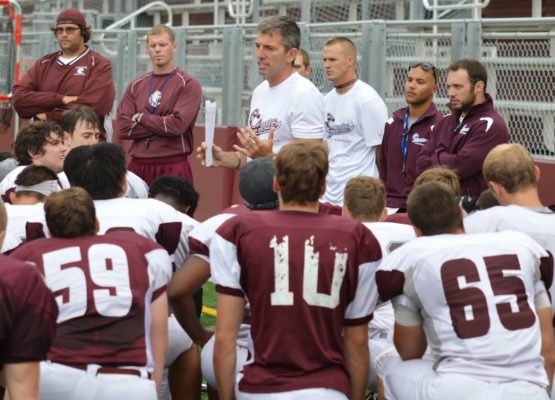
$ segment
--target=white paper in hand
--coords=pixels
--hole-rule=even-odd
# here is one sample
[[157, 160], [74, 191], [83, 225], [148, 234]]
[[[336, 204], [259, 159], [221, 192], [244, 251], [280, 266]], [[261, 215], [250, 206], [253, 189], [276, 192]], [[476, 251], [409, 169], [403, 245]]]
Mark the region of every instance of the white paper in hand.
[[212, 151], [214, 136], [214, 132], [216, 117], [216, 102], [207, 100], [205, 102], [205, 141], [206, 145], [205, 160], [205, 164], [207, 167], [212, 166], [213, 162], [213, 158]]

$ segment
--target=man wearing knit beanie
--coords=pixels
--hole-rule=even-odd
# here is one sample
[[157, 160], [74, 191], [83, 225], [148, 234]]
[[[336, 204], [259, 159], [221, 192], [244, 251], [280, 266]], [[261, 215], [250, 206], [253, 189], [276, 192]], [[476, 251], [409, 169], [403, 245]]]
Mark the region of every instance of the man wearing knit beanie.
[[[110, 61], [98, 53], [89, 48], [86, 44], [91, 38], [91, 28], [86, 23], [85, 15], [74, 7], [61, 11], [56, 20], [56, 24], [51, 28], [60, 46], [60, 50], [46, 55], [37, 60], [31, 68], [13, 88], [13, 98], [15, 108], [21, 118], [33, 118], [37, 120], [50, 120], [59, 123], [63, 112], [74, 105], [87, 105], [93, 109], [102, 122], [107, 114], [111, 111], [115, 95], [115, 90], [112, 75], [112, 69]], [[111, 135], [111, 129], [102, 123], [107, 130], [107, 134]]]

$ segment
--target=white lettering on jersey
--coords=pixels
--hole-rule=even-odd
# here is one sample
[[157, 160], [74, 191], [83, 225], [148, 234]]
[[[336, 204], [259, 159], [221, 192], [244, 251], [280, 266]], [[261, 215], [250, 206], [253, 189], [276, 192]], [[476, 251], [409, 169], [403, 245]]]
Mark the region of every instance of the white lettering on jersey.
[[[303, 296], [303, 298], [309, 305], [329, 308], [334, 309], [339, 303], [339, 296], [342, 283], [346, 272], [348, 256], [347, 252], [338, 252], [334, 246], [329, 248], [335, 253], [334, 258], [334, 265], [331, 289], [329, 294], [317, 292], [319, 269], [319, 253], [314, 252], [314, 236], [312, 236], [304, 244]], [[275, 306], [289, 306], [294, 304], [294, 296], [293, 292], [289, 291], [289, 240], [288, 236], [283, 236], [283, 241], [279, 244], [275, 235], [270, 242], [270, 248], [274, 248], [274, 268], [275, 290], [271, 295], [271, 304]]]
[[483, 117], [479, 119], [482, 121], [486, 121], [487, 124], [485, 132], [489, 132], [488, 131], [491, 127], [493, 123], [493, 119], [490, 117]]
[[[132, 293], [130, 289], [130, 279], [129, 275], [127, 257], [124, 250], [120, 247], [112, 244], [96, 244], [91, 246], [88, 252], [88, 258], [91, 277], [92, 281], [97, 285], [108, 289], [97, 289], [93, 290], [94, 301], [98, 314], [108, 317], [123, 317], [129, 312], [132, 302]], [[109, 287], [115, 289], [115, 295], [111, 295]], [[113, 301], [115, 297], [118, 301]]]
[[271, 305], [293, 305], [294, 298], [293, 297], [293, 292], [289, 292], [289, 267], [288, 236], [284, 236], [282, 242], [278, 243], [277, 239], [274, 235], [270, 243], [270, 248], [274, 248], [274, 258], [275, 290], [271, 295]]
[[60, 312], [56, 323], [85, 315], [87, 307], [87, 300], [86, 279], [84, 271], [77, 266], [61, 268], [63, 265], [76, 263], [82, 260], [79, 247], [72, 247], [46, 253], [43, 256], [45, 280], [52, 293], [63, 292], [55, 297]]
[[[118, 246], [110, 244], [92, 245], [88, 251], [89, 271], [91, 281], [102, 288], [92, 289], [94, 306], [100, 315], [108, 317], [121, 317], [127, 315], [132, 305], [132, 296], [130, 286], [128, 264], [125, 251]], [[81, 263], [82, 257], [80, 248], [76, 246], [45, 253], [43, 257], [45, 280], [52, 292], [62, 292], [55, 297], [60, 311], [57, 322], [60, 323], [70, 319], [80, 317], [86, 314], [88, 304], [86, 272], [80, 267], [68, 265]]]
[[305, 241], [304, 269], [303, 290], [303, 298], [308, 304], [333, 309], [339, 304], [339, 294], [341, 286], [346, 270], [348, 256], [346, 252], [337, 252], [335, 247], [329, 249], [335, 252], [331, 292], [330, 294], [318, 293], [317, 288], [318, 283], [319, 253], [314, 253], [314, 236], [311, 236], [310, 239]]

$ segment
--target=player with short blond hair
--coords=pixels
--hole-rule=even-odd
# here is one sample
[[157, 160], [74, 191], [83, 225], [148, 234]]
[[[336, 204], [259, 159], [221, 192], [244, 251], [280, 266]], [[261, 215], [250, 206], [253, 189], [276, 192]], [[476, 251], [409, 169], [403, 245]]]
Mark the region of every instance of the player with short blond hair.
[[[387, 212], [385, 205], [387, 200], [383, 183], [378, 178], [361, 176], [349, 180], [345, 188], [344, 198], [343, 215], [360, 221], [373, 233], [379, 243], [384, 257], [394, 250], [415, 238], [415, 232], [412, 226], [404, 224], [384, 222]], [[377, 366], [376, 361], [380, 355], [393, 349], [393, 326], [394, 320], [392, 303], [388, 301], [380, 304], [373, 313], [373, 317], [368, 326], [370, 358], [370, 372], [368, 380], [368, 387], [383, 397], [383, 386], [377, 375]]]
[[[530, 236], [550, 253], [550, 261], [542, 264], [542, 276], [546, 286], [552, 298], [555, 294], [555, 288], [553, 284], [554, 269], [553, 260], [555, 253], [555, 214], [541, 202], [538, 191], [538, 183], [540, 176], [540, 170], [535, 164], [530, 154], [522, 145], [511, 143], [497, 146], [490, 152], [484, 161], [484, 175], [494, 196], [498, 201], [500, 205], [479, 211], [464, 218], [465, 230], [470, 233], [493, 232], [508, 230], [520, 231]], [[555, 307], [552, 303], [552, 312], [555, 316]], [[551, 398], [555, 398], [554, 392]]]
[[452, 189], [454, 193], [458, 195], [460, 191], [460, 185], [459, 178], [456, 173], [452, 170], [448, 168], [444, 167], [436, 167], [423, 171], [416, 179], [414, 185], [415, 187], [423, 184], [423, 183], [435, 181], [444, 183]]
[[344, 204], [343, 208], [344, 212], [348, 212], [349, 216], [360, 221], [374, 221], [383, 220], [387, 214], [385, 207], [385, 188], [383, 182], [377, 178], [366, 176], [358, 176], [360, 177], [351, 178], [347, 183], [344, 190]]
[[[498, 145], [487, 155], [484, 161], [483, 168], [484, 178], [497, 189], [503, 188], [509, 194], [513, 194], [519, 191], [532, 189], [536, 187], [539, 177], [539, 169], [535, 164], [531, 155], [526, 148], [520, 144], [515, 143]], [[500, 190], [493, 190], [497, 193]]]

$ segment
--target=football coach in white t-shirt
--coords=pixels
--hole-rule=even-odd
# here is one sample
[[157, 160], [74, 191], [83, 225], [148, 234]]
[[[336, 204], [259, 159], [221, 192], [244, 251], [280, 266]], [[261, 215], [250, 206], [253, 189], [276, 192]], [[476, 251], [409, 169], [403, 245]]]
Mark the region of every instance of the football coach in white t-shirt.
[[[234, 146], [236, 151], [225, 152], [217, 146], [213, 146], [214, 166], [221, 166], [229, 168], [239, 168], [246, 162], [247, 158], [272, 157], [286, 144], [296, 140], [312, 140], [321, 141], [324, 130], [324, 112], [323, 97], [315, 85], [297, 73], [294, 67], [294, 63], [300, 44], [300, 29], [295, 21], [286, 16], [274, 16], [262, 20], [257, 27], [256, 56], [258, 72], [267, 79], [257, 86], [252, 95], [247, 127], [241, 129], [236, 133], [242, 146]], [[205, 142], [197, 150], [197, 157], [204, 161], [205, 155]]]
[[343, 194], [345, 186], [349, 179], [359, 176], [379, 176], [377, 163], [385, 126], [388, 116], [387, 108], [381, 97], [371, 86], [357, 78], [355, 69], [356, 65], [356, 45], [347, 37], [335, 37], [327, 42], [324, 48], [323, 55], [324, 66], [327, 79], [333, 83], [335, 87], [324, 97], [324, 104], [326, 115], [324, 139], [329, 147], [329, 172], [327, 178], [327, 187], [322, 200], [338, 205], [343, 205]]

